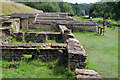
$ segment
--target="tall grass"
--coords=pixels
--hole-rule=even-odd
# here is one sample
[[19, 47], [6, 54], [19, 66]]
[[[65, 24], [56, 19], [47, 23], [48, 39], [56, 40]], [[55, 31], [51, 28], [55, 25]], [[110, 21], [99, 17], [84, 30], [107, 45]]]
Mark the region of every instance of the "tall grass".
[[2, 4], [2, 14], [7, 15], [9, 15], [13, 13], [33, 13], [39, 11], [37, 10], [32, 8], [19, 3], [11, 2], [1, 2]]

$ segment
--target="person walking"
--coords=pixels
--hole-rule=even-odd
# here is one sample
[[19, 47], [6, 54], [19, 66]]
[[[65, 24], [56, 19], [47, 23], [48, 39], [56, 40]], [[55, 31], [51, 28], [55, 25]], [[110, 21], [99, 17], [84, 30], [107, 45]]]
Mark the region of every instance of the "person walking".
[[72, 14], [73, 18], [75, 18], [75, 14], [74, 13]]

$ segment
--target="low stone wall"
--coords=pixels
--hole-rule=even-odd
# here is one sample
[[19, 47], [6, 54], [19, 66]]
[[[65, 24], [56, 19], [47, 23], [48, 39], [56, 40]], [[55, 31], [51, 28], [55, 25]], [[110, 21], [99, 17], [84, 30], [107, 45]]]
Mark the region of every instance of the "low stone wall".
[[95, 21], [84, 21], [72, 20], [74, 21], [62, 22], [57, 22], [57, 24], [64, 25], [69, 29], [73, 30], [72, 31], [72, 32], [79, 31], [83, 31], [92, 32], [96, 32], [97, 22]]
[[47, 13], [42, 13], [37, 16], [39, 17], [68, 17], [68, 13], [49, 13], [45, 12]]
[[68, 60], [65, 60], [64, 61], [64, 56], [65, 58], [66, 59], [67, 54], [66, 53], [66, 44], [58, 43], [60, 44], [54, 43], [41, 43], [25, 44], [21, 44], [15, 43], [17, 44], [10, 43], [12, 44], [8, 43], [10, 44], [4, 44], [0, 45], [1, 48], [2, 46], [2, 57], [3, 59], [12, 60], [12, 59], [17, 60], [21, 60], [22, 55], [24, 54], [28, 55], [32, 55], [32, 58], [35, 59], [39, 59], [43, 61], [46, 61], [59, 59], [60, 62], [64, 62]]
[[59, 30], [57, 25], [63, 25], [67, 27], [67, 28], [72, 30], [72, 32], [79, 31], [95, 32], [96, 32], [97, 22], [95, 21], [80, 21], [76, 20], [78, 21], [74, 20], [69, 20], [71, 21], [63, 20], [38, 20], [35, 22], [35, 26], [30, 28], [34, 28], [48, 31], [51, 30]]
[[68, 67], [73, 70], [76, 68], [85, 68], [86, 66], [86, 59], [87, 55], [84, 49], [83, 48], [83, 47], [79, 42], [77, 39], [75, 39], [74, 35], [70, 32], [72, 31], [68, 29], [63, 25], [59, 25], [60, 31], [61, 31], [64, 42], [68, 43], [67, 44], [68, 59]]
[[68, 41], [67, 45], [68, 43], [67, 47], [68, 53], [68, 64], [69, 68], [71, 68], [73, 70], [76, 68], [82, 69], [86, 67], [86, 61], [87, 55], [84, 49], [83, 48], [83, 47], [79, 42], [77, 39], [72, 38], [68, 39], [67, 43]]
[[62, 37], [60, 32], [41, 32], [37, 33], [31, 32], [14, 32], [14, 34], [13, 34], [15, 39], [17, 40], [15, 41], [23, 41], [23, 36], [25, 40], [25, 42], [30, 43], [28, 42], [41, 43], [45, 43], [47, 39], [48, 40], [60, 40], [61, 39], [62, 41], [61, 37]]
[[0, 28], [0, 44], [3, 43], [8, 43], [9, 41], [9, 37], [8, 36], [10, 33], [10, 29], [12, 28], [7, 27], [4, 27]]
[[67, 40], [67, 39], [72, 38], [74, 38], [74, 36], [71, 32], [71, 30], [67, 29], [66, 26], [62, 25], [58, 25], [59, 28], [62, 35], [62, 38], [65, 43]]
[[66, 18], [54, 17], [37, 17], [36, 20], [59, 20], [59, 21], [63, 20], [70, 21], [75, 19], [72, 18]]
[[96, 32], [96, 27], [98, 26], [94, 25], [84, 25], [74, 24], [72, 25], [66, 25], [67, 28], [72, 30], [72, 32], [74, 32], [79, 31], [77, 32], [83, 31], [92, 32]]
[[76, 69], [75, 72], [75, 80], [102, 80], [102, 79], [98, 73], [92, 70], [82, 69]]
[[49, 31], [59, 31], [57, 27], [56, 28], [56, 24], [52, 23], [50, 23], [46, 21], [47, 22], [34, 22], [36, 23], [32, 26], [29, 26], [28, 29], [33, 29], [37, 30], [40, 29], [38, 30]]

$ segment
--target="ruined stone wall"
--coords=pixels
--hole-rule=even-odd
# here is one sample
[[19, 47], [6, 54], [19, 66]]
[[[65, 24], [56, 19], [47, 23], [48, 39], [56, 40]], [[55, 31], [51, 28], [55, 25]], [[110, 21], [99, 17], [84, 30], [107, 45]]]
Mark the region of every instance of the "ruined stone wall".
[[75, 80], [103, 80], [98, 73], [92, 70], [82, 69], [76, 69], [75, 72]]
[[[5, 49], [7, 50], [3, 49], [2, 50], [2, 58], [8, 60], [13, 60], [11, 59], [16, 60], [21, 60], [21, 56], [22, 58], [23, 54], [28, 55], [32, 55], [32, 58], [35, 59], [39, 59], [45, 62], [46, 61], [52, 60], [53, 61], [61, 58], [65, 59], [61, 56], [67, 56], [67, 55], [64, 50], [62, 50], [63, 54], [62, 52], [61, 54], [59, 50], [53, 50], [55, 49], [51, 50], [43, 50], [41, 49], [39, 53], [37, 50], [34, 50], [30, 49], [32, 50], [22, 49], [24, 50], [20, 49], [19, 50], [17, 49]], [[63, 60], [62, 62], [64, 62]]]
[[83, 47], [79, 42], [77, 39], [76, 40], [74, 36], [71, 32], [71, 31], [64, 26], [63, 25], [59, 25], [60, 31], [61, 31], [64, 42], [68, 43], [67, 44], [67, 48], [68, 58], [68, 67], [73, 70], [76, 68], [80, 68], [78, 69], [82, 68], [85, 68], [86, 66], [86, 59], [87, 55]]
[[17, 32], [19, 33], [15, 32], [14, 33], [13, 35], [17, 42], [18, 41], [23, 41], [23, 37], [24, 38], [25, 42], [30, 43], [28, 42], [41, 43], [45, 43], [47, 39], [48, 40], [60, 40], [61, 38], [62, 37], [60, 32], [42, 32], [38, 33], [28, 32], [23, 33], [25, 32]]
[[68, 64], [69, 68], [74, 70], [75, 68], [82, 69], [86, 67], [86, 61], [87, 55], [83, 47], [79, 42], [77, 39], [71, 38], [69, 40], [68, 38], [68, 43], [66, 44], [68, 44], [67, 48], [68, 52]]
[[29, 29], [29, 26], [34, 27], [34, 22], [35, 18], [21, 18], [20, 21], [21, 26], [20, 27], [24, 30]]
[[23, 54], [28, 55], [32, 55], [32, 58], [35, 59], [39, 59], [45, 62], [46, 61], [53, 61], [58, 59], [60, 62], [61, 63], [65, 62], [66, 64], [67, 60], [66, 48], [66, 44], [62, 44], [61, 42], [61, 44], [55, 43], [40, 43], [24, 44], [19, 44], [15, 43], [17, 44], [10, 43], [12, 44], [8, 43], [10, 44], [4, 44], [0, 45], [1, 48], [2, 46], [2, 57], [3, 59], [12, 60], [12, 59], [17, 60], [21, 60], [21, 56], [22, 58]]
[[28, 19], [22, 19], [20, 20], [21, 28], [24, 30], [28, 29]]
[[6, 27], [7, 28], [3, 27], [5, 28], [0, 28], [0, 43], [8, 43], [9, 41], [9, 36], [8, 36], [10, 33], [10, 28]]
[[96, 25], [83, 25], [75, 24], [69, 25], [70, 24], [66, 25], [67, 28], [72, 30], [72, 32], [73, 32], [80, 31], [78, 32], [83, 31], [92, 32], [96, 32]]
[[33, 29], [37, 30], [37, 29], [45, 31], [59, 31], [57, 27], [56, 28], [56, 24], [42, 24], [36, 23], [32, 26], [29, 26], [29, 29]]

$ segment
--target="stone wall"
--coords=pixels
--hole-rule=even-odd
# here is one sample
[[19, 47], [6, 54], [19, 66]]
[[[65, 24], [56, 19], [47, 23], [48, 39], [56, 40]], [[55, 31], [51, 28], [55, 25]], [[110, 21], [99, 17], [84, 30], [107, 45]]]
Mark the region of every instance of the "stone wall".
[[49, 13], [46, 12], [39, 14], [38, 17], [68, 17], [68, 13]]
[[94, 25], [81, 25], [77, 24], [69, 25], [70, 24], [66, 25], [67, 28], [72, 30], [72, 32], [74, 32], [79, 31], [77, 32], [83, 31], [92, 32], [96, 32], [96, 27], [98, 26]]
[[13, 34], [15, 39], [17, 40], [15, 41], [23, 41], [23, 37], [25, 41], [25, 42], [30, 43], [28, 42], [41, 43], [45, 43], [47, 39], [48, 40], [60, 40], [61, 39], [62, 41], [61, 37], [62, 37], [60, 32], [41, 32], [37, 33], [31, 32], [14, 32], [14, 34]]
[[74, 70], [76, 68], [82, 69], [86, 67], [86, 61], [87, 55], [83, 47], [79, 42], [78, 40], [73, 38], [69, 38], [67, 42], [68, 42], [67, 45], [68, 43], [67, 47], [68, 53], [68, 65], [70, 69]]
[[[43, 61], [45, 61], [52, 60], [52, 61], [57, 59], [61, 62], [66, 62], [64, 61], [68, 62], [67, 61], [66, 59], [65, 61], [67, 55], [66, 52], [66, 44], [58, 43], [39, 43], [25, 44], [21, 44], [15, 43], [17, 44], [10, 43], [12, 44], [8, 43], [10, 44], [4, 44], [0, 45], [1, 48], [2, 46], [2, 57], [3, 59], [12, 60], [12, 59], [17, 60], [21, 60], [21, 56], [22, 58], [23, 54], [28, 55], [32, 55], [32, 58], [35, 59], [39, 59]], [[65, 56], [65, 59], [64, 58]]]
[[8, 36], [10, 33], [11, 28], [7, 27], [3, 27], [5, 28], [0, 28], [0, 43], [8, 43], [9, 41], [9, 36]]
[[47, 22], [45, 23], [37, 23], [37, 22], [32, 26], [27, 27], [30, 29], [34, 29], [36, 30], [40, 29], [38, 30], [49, 31], [59, 31], [57, 27], [56, 28], [56, 24], [52, 23], [52, 24]]
[[71, 30], [67, 29], [66, 26], [62, 25], [60, 25], [58, 26], [62, 35], [62, 38], [65, 43], [67, 40], [67, 39], [72, 38], [74, 38], [74, 36], [71, 32]]
[[35, 18], [22, 18], [21, 17], [20, 22], [21, 26], [20, 24], [21, 29], [25, 30], [30, 28], [28, 27], [30, 26], [34, 27], [34, 22]]
[[92, 70], [82, 69], [76, 69], [75, 72], [75, 80], [103, 80], [98, 73]]
[[63, 25], [59, 25], [60, 31], [61, 31], [64, 42], [67, 43], [67, 47], [68, 59], [68, 67], [73, 70], [76, 68], [85, 68], [86, 66], [86, 59], [87, 55], [83, 47], [79, 42], [77, 39], [75, 39], [74, 35], [70, 32], [72, 31], [68, 29]]

